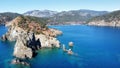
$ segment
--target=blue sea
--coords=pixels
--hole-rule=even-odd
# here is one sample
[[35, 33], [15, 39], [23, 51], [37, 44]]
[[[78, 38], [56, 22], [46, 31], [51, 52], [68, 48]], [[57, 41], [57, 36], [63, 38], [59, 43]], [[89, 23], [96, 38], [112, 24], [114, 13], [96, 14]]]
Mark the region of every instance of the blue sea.
[[[42, 49], [38, 51], [38, 55], [34, 58], [30, 60], [31, 66], [31, 68], [120, 68], [120, 28], [114, 27], [101, 27], [95, 26], [77, 25], [68, 25], [64, 26], [48, 26], [51, 28], [55, 28], [60, 30], [64, 33], [63, 34], [57, 37], [60, 41], [62, 46], [63, 44], [65, 45], [67, 49], [72, 49], [72, 50], [74, 53], [74, 55], [69, 55], [60, 48], [52, 48]], [[10, 64], [10, 60], [13, 58], [12, 53], [13, 55], [14, 43], [15, 42], [11, 42], [7, 41], [6, 42], [0, 41], [0, 68], [24, 68], [21, 66], [13, 66]], [[2, 36], [7, 30], [8, 29], [3, 26], [0, 26], [0, 36]], [[73, 47], [69, 47], [67, 43], [71, 41], [74, 42], [74, 46]]]

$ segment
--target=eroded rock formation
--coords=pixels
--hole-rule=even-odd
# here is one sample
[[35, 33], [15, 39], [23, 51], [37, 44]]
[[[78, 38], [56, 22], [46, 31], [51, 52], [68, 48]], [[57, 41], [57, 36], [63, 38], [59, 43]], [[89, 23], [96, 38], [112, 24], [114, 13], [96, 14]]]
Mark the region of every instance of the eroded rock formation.
[[[17, 57], [15, 58], [24, 59], [30, 59], [36, 56], [37, 54], [37, 52], [36, 51], [43, 47], [60, 47], [60, 43], [57, 39], [56, 37], [55, 39], [56, 36], [62, 34], [62, 32], [58, 30], [54, 29], [46, 28], [46, 26], [44, 26], [44, 27], [38, 24], [35, 20], [33, 22], [30, 17], [30, 20], [29, 17], [18, 17], [16, 18], [12, 21], [6, 25], [9, 29], [7, 33], [4, 36], [3, 34], [3, 39], [6, 40], [12, 41], [16, 41], [14, 48], [13, 56]], [[28, 25], [31, 23], [34, 23], [34, 25], [36, 24], [38, 26], [34, 26], [37, 27], [35, 28], [30, 29], [30, 27]], [[24, 26], [28, 26], [29, 27], [22, 27]], [[37, 28], [41, 28], [42, 29], [35, 29]], [[27, 20], [27, 24], [26, 22]]]

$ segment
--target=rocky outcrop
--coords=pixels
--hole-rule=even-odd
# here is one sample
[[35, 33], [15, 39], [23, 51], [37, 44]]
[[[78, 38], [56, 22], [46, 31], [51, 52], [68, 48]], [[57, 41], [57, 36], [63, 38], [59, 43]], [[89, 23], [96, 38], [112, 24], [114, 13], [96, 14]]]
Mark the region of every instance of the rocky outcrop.
[[[36, 20], [32, 21], [33, 20], [29, 19], [31, 17], [18, 17], [11, 22], [5, 25], [9, 28], [7, 33], [4, 35], [3, 35], [2, 39], [12, 41], [16, 41], [14, 48], [13, 56], [14, 56], [19, 59], [30, 59], [36, 56], [37, 54], [37, 50], [38, 50], [43, 47], [60, 47], [60, 43], [57, 39], [56, 37], [55, 39], [56, 36], [62, 34], [62, 32], [58, 30], [44, 27], [40, 25], [44, 25], [43, 24], [39, 24], [34, 21]], [[34, 29], [33, 27], [31, 31], [31, 26], [28, 25], [32, 23], [32, 24], [35, 23], [33, 24], [38, 26], [34, 26]], [[35, 29], [35, 27], [37, 28], [41, 28], [39, 29]], [[22, 26], [29, 26], [24, 28], [25, 27]], [[38, 32], [39, 30], [40, 34]]]
[[68, 45], [72, 47], [73, 46], [73, 42], [69, 42]]
[[51, 37], [41, 34], [37, 35], [36, 36], [37, 40], [38, 38], [42, 38], [40, 39], [41, 43], [41, 47], [60, 47], [60, 42], [56, 39], [58, 38]]
[[[43, 47], [60, 47], [60, 43], [57, 39], [56, 37], [55, 39], [56, 36], [62, 34], [62, 32], [58, 30], [49, 28], [43, 27], [45, 25], [41, 24], [38, 24], [37, 22], [37, 25], [35, 20], [33, 21], [31, 21], [35, 18], [31, 19], [30, 17], [18, 17], [6, 25], [9, 29], [7, 33], [4, 36], [3, 34], [3, 39], [6, 40], [12, 41], [16, 41], [14, 48], [13, 56], [14, 56], [19, 59], [16, 60], [18, 61], [14, 60], [13, 59], [13, 63], [18, 64], [22, 64], [23, 63], [24, 65], [24, 60], [22, 63], [20, 62], [16, 62], [19, 61], [22, 59], [30, 59], [36, 56], [37, 54], [37, 50], [38, 50]], [[33, 24], [38, 26], [35, 26], [37, 28], [31, 28], [33, 29], [32, 30], [30, 29], [31, 27], [28, 26], [30, 24], [33, 23], [35, 23]], [[23, 26], [27, 26], [29, 27], [26, 27], [24, 28]], [[40, 31], [40, 33], [36, 32], [39, 31]], [[38, 28], [41, 28], [39, 29], [35, 29]]]
[[25, 36], [24, 38], [23, 35], [19, 35], [14, 48], [14, 53], [12, 54], [16, 57], [24, 59], [26, 58], [30, 58], [31, 59], [33, 55], [33, 52], [31, 48], [27, 47], [27, 45], [25, 44], [27, 44]]
[[7, 40], [7, 36], [5, 35], [4, 34], [1, 38], [2, 41], [6, 41]]
[[58, 30], [52, 28], [48, 28], [50, 29], [43, 31], [44, 35], [51, 37], [55, 37], [62, 34], [62, 32]]
[[41, 48], [41, 42], [39, 38], [37, 40], [36, 38], [34, 34], [35, 33], [30, 32], [32, 33], [22, 32], [24, 33], [21, 33], [17, 35], [17, 39], [14, 49], [14, 54], [13, 55], [19, 58], [25, 59], [26, 58], [30, 58], [30, 59], [36, 54], [36, 50], [37, 50]]
[[31, 65], [27, 62], [26, 61], [15, 58], [11, 61], [11, 64], [21, 64], [26, 66], [30, 66]]

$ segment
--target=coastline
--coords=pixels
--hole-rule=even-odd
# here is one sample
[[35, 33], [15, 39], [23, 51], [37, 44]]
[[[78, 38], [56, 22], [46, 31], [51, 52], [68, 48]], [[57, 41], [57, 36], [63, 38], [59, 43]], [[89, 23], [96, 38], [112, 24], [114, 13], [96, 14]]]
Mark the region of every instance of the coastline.
[[[66, 34], [66, 31], [62, 37], [59, 37], [60, 40], [63, 40], [63, 41], [60, 42], [64, 43], [66, 46], [68, 41], [64, 41], [64, 40], [69, 40], [69, 38], [76, 38], [71, 41], [74, 41], [75, 42], [75, 46], [73, 47], [74, 52], [77, 52], [79, 55], [82, 56], [82, 58], [77, 56], [76, 58], [75, 56], [68, 56], [68, 55], [66, 55], [66, 53], [63, 53], [61, 49], [57, 49], [57, 48], [43, 48], [44, 49], [38, 50], [38, 55], [30, 61], [31, 64], [30, 64], [32, 68], [37, 68], [37, 67], [41, 67], [42, 68], [43, 67], [43, 68], [49, 66], [50, 67], [56, 68], [54, 65], [52, 67], [51, 64], [55, 64], [55, 63], [62, 63], [62, 62], [66, 62], [66, 64], [56, 64], [57, 67], [59, 67], [60, 65], [62, 65], [63, 67], [66, 67], [66, 66], [69, 67], [76, 64], [72, 64], [70, 65], [69, 63], [71, 62], [74, 61], [74, 63], [78, 63], [79, 64], [79, 63], [83, 63], [84, 60], [86, 60], [86, 57], [95, 57], [97, 61], [97, 62], [94, 62], [95, 59], [94, 58], [91, 58], [92, 60], [89, 59], [87, 59], [89, 62], [86, 61], [84, 62], [85, 64], [90, 64], [90, 65], [87, 66], [88, 67], [88, 66], [95, 66], [93, 64], [91, 65], [91, 63], [90, 62], [96, 63], [96, 66], [97, 64], [99, 65], [103, 65], [102, 63], [103, 63], [103, 61], [101, 61], [103, 58], [100, 57], [104, 57], [104, 58], [107, 58], [107, 56], [106, 56], [106, 51], [107, 51], [107, 54], [109, 54], [111, 56], [110, 58], [108, 58], [108, 60], [106, 59], [104, 61], [106, 61], [106, 62], [109, 61], [109, 64], [111, 64], [110, 66], [107, 66], [108, 67], [112, 66], [112, 64], [111, 63], [114, 61], [115, 63], [117, 60], [114, 60], [115, 57], [114, 56], [111, 56], [111, 55], [113, 55], [113, 53], [111, 53], [111, 50], [109, 50], [109, 52], [108, 52], [108, 48], [111, 45], [111, 46], [115, 44], [115, 47], [117, 47], [117, 44], [119, 44], [119, 38], [117, 38], [118, 39], [118, 43], [116, 44], [114, 43], [114, 44], [110, 44], [110, 43], [113, 43], [113, 41], [112, 42], [109, 42], [110, 40], [116, 40], [117, 41], [116, 39], [112, 39], [113, 37], [116, 37], [115, 35], [117, 35], [117, 37], [120, 37], [118, 36], [119, 33], [116, 33], [117, 32], [116, 29], [116, 28], [114, 33], [115, 33], [115, 35], [112, 35], [108, 33], [111, 33], [111, 31], [106, 32], [106, 35], [104, 36], [105, 38], [108, 38], [108, 40], [109, 40], [108, 43], [109, 45], [106, 45], [106, 46], [109, 46], [105, 48], [105, 46], [104, 45], [98, 44], [97, 43], [94, 43], [94, 41], [93, 41], [93, 44], [90, 45], [90, 44], [87, 44], [85, 43], [85, 39], [86, 39], [86, 42], [90, 43], [90, 40], [88, 39], [88, 37], [85, 36], [81, 36], [81, 34], [86, 34], [86, 32], [85, 31], [82, 31], [82, 29], [81, 28], [83, 28], [83, 27], [77, 26], [80, 27], [80, 29], [78, 30], [79, 32], [74, 31], [77, 30], [76, 28], [74, 29], [74, 26], [70, 28], [73, 28], [73, 30], [70, 30], [70, 29], [66, 29], [69, 30], [69, 34], [71, 34], [71, 31], [72, 31], [73, 34], [79, 33], [77, 34], [77, 35], [69, 36], [68, 33]], [[100, 29], [97, 29], [98, 32], [96, 32], [97, 33], [97, 35], [100, 35], [100, 37], [103, 37], [103, 36], [101, 36], [101, 33], [100, 34], [98, 30], [100, 30], [100, 32], [102, 32], [103, 30], [101, 30], [101, 26]], [[98, 49], [101, 47], [101, 48], [105, 48], [104, 50], [105, 50], [104, 52], [103, 50], [102, 51]], [[96, 36], [96, 34], [93, 34], [93, 36], [92, 37], [96, 36], [98, 39], [97, 40], [100, 40], [98, 37], [98, 36]], [[65, 27], [63, 26], [59, 29], [64, 30]], [[96, 50], [98, 50], [98, 53], [96, 54]], [[91, 29], [88, 29], [88, 31], [87, 32], [89, 32], [89, 30], [91, 30]], [[66, 36], [70, 37], [67, 39]], [[67, 66], [66, 64], [69, 64], [69, 66]], [[99, 59], [97, 59], [98, 57], [100, 58], [100, 60]], [[97, 63], [102, 62], [100, 64]], [[93, 31], [93, 28], [96, 28], [94, 27], [92, 28]], [[110, 35], [111, 39], [109, 38]], [[102, 41], [104, 42], [104, 40], [101, 40]], [[110, 28], [113, 31], [113, 29]], [[114, 47], [110, 49], [113, 49]], [[118, 48], [118, 51], [119, 51], [119, 48]], [[91, 55], [91, 53], [94, 55]], [[78, 61], [78, 60], [81, 60], [81, 61]], [[88, 33], [89, 36], [91, 37]], [[86, 28], [85, 26], [84, 28]], [[104, 27], [102, 27], [103, 29]], [[78, 36], [78, 34], [80, 35]], [[82, 41], [83, 39], [84, 41]], [[98, 47], [96, 47], [97, 45]], [[105, 50], [106, 48], [107, 50]], [[116, 52], [116, 50], [114, 50]], [[86, 53], [85, 51], [87, 51]], [[101, 54], [101, 52], [103, 53]], [[54, 62], [53, 60], [55, 60]], [[80, 67], [82, 67], [81, 65]], [[83, 33], [80, 33], [83, 32]], [[92, 32], [95, 33], [95, 32]], [[95, 47], [95, 48], [92, 48]], [[103, 64], [106, 65], [106, 64]], [[106, 37], [106, 36], [108, 36]], [[91, 48], [90, 47], [91, 46]], [[96, 48], [98, 48], [96, 49]], [[91, 49], [89, 50], [89, 49]], [[41, 50], [43, 50], [41, 51]], [[91, 51], [91, 50], [93, 50]], [[114, 57], [112, 58], [112, 57]], [[68, 60], [66, 61], [66, 60]], [[83, 25], [84, 26], [84, 25]], [[92, 26], [91, 26], [92, 27]], [[64, 27], [64, 28], [63, 28]], [[97, 27], [96, 27], [97, 28]], [[99, 27], [98, 28], [99, 28]], [[105, 29], [106, 29], [106, 28]], [[108, 28], [107, 28], [108, 29]], [[95, 29], [94, 29], [95, 30]], [[64, 31], [63, 31], [64, 32]], [[91, 42], [92, 42], [92, 41]], [[98, 41], [99, 42], [99, 41]], [[66, 43], [66, 44], [65, 44]], [[96, 44], [96, 45], [95, 45]], [[94, 46], [95, 45], [95, 46]], [[118, 45], [119, 46], [119, 45]], [[88, 48], [89, 48], [89, 49]], [[100, 52], [100, 53], [99, 52]], [[94, 53], [94, 54], [93, 53]], [[98, 56], [99, 55], [99, 56]], [[97, 57], [96, 57], [97, 56]], [[93, 60], [93, 61], [92, 61]], [[7, 63], [7, 62], [6, 62]], [[46, 66], [47, 65], [47, 66]], [[77, 68], [77, 67], [76, 68]]]
[[[40, 25], [43, 23], [39, 24], [37, 23], [40, 23], [36, 20], [32, 20], [31, 18], [33, 17], [30, 18], [26, 16], [20, 16], [16, 18], [5, 25], [5, 27], [8, 27], [8, 31], [2, 36], [2, 40], [7, 41], [16, 41], [14, 47], [13, 56], [15, 57], [12, 61], [11, 59], [11, 64], [19, 64], [30, 66], [30, 63], [25, 61], [25, 60], [29, 60], [34, 58], [38, 53], [37, 52], [38, 50], [44, 47], [50, 48], [54, 47], [58, 48], [60, 47], [60, 43], [58, 39], [55, 37], [57, 36], [61, 34], [62, 34], [62, 32], [58, 30], [50, 28], [47, 28], [47, 27], [43, 25], [44, 26]], [[21, 23], [29, 23], [26, 25]], [[27, 26], [27, 28], [26, 28], [22, 26]], [[34, 31], [31, 30], [32, 28]], [[30, 31], [27, 30], [29, 30], [30, 28]], [[27, 22], [26, 20], [27, 18]], [[39, 34], [38, 32], [39, 30]], [[37, 28], [34, 28], [35, 27]]]

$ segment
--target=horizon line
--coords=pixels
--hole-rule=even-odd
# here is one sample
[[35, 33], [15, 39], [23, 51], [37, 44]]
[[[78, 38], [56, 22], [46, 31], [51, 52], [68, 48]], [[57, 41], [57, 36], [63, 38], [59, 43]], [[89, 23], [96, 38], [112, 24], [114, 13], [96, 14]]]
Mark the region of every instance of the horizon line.
[[10, 11], [3, 11], [1, 12], [0, 10], [0, 13], [14, 13], [23, 14], [30, 11], [36, 11], [34, 10], [43, 11], [47, 11], [45, 10], [51, 11], [60, 12], [64, 12], [65, 11], [66, 12], [71, 11], [84, 10], [97, 11], [102, 11], [111, 12], [120, 10], [120, 9], [108, 10], [100, 10], [88, 9], [77, 9], [65, 10], [56, 10], [44, 9], [33, 9], [31, 10], [27, 10], [23, 12]]

